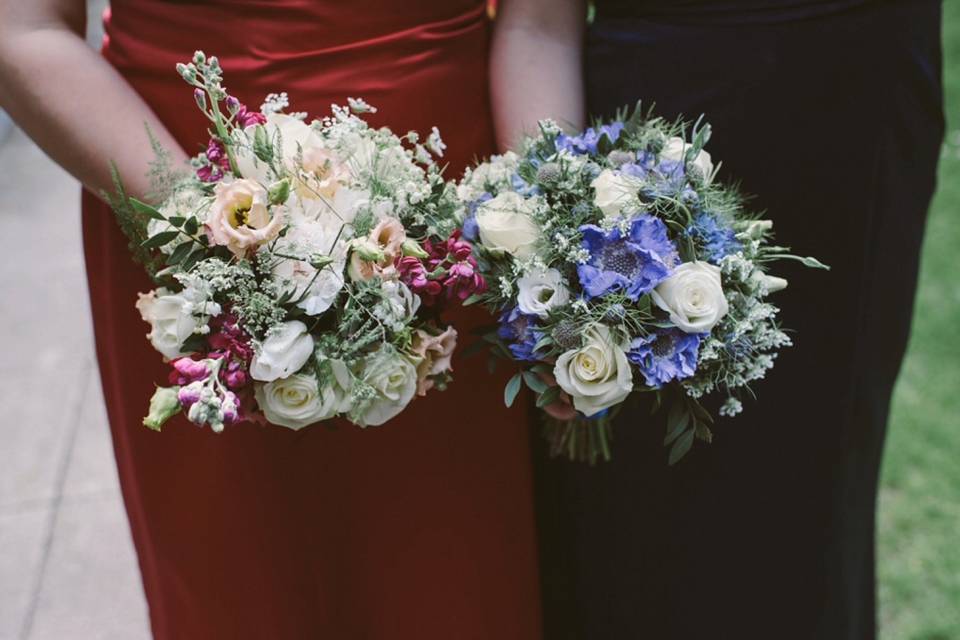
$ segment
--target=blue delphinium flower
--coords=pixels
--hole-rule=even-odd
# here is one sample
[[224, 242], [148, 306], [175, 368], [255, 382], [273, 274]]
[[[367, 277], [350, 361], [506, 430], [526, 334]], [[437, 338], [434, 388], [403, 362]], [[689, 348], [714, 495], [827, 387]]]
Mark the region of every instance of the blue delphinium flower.
[[517, 306], [502, 314], [499, 320], [498, 336], [505, 341], [514, 358], [521, 361], [536, 361], [541, 358], [534, 350], [537, 343], [543, 336], [543, 332], [537, 325], [537, 316], [522, 313]]
[[629, 299], [634, 300], [649, 292], [668, 276], [679, 259], [675, 246], [668, 237], [666, 227], [662, 221], [647, 214], [642, 214], [632, 219], [627, 235], [622, 234], [619, 227], [606, 231], [595, 225], [584, 225], [579, 228], [583, 236], [582, 245], [590, 254], [589, 262], [578, 266], [578, 276], [587, 298], [595, 298], [614, 291], [623, 291]]
[[477, 199], [467, 203], [467, 211], [462, 226], [462, 232], [464, 239], [470, 242], [476, 242], [479, 237], [479, 230], [476, 219], [476, 211], [481, 204], [494, 198], [490, 193], [484, 191]]
[[528, 197], [541, 194], [540, 188], [535, 184], [529, 184], [517, 173], [513, 173], [511, 177], [511, 185], [514, 191], [523, 196]]
[[614, 122], [610, 124], [603, 125], [596, 129], [588, 127], [581, 135], [571, 136], [561, 133], [556, 140], [556, 147], [558, 151], [564, 150], [575, 155], [596, 154], [598, 150], [598, 145], [602, 136], [606, 135], [612, 143], [617, 141], [624, 126], [623, 122]]
[[742, 249], [742, 245], [736, 238], [734, 230], [726, 225], [716, 216], [706, 212], [702, 212], [696, 216], [687, 230], [688, 235], [702, 244], [705, 254], [706, 260], [717, 265], [725, 256], [736, 253]]
[[701, 341], [701, 334], [689, 334], [677, 329], [668, 329], [634, 339], [627, 354], [628, 359], [636, 365], [649, 387], [657, 389], [672, 381], [687, 378], [696, 372], [699, 346]]

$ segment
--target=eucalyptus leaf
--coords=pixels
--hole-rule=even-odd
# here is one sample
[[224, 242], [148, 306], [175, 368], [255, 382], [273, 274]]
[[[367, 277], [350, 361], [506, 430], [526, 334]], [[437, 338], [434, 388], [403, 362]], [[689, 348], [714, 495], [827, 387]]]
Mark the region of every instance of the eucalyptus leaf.
[[688, 453], [691, 448], [694, 438], [695, 433], [694, 429], [689, 429], [680, 436], [673, 445], [668, 456], [668, 464], [672, 466], [678, 462], [682, 457]]
[[667, 432], [664, 441], [664, 445], [668, 445], [682, 435], [689, 426], [691, 416], [686, 410], [682, 403], [677, 403], [671, 407], [668, 413]]
[[525, 371], [522, 375], [524, 381], [528, 387], [536, 393], [540, 394], [546, 391], [549, 386], [535, 374], [529, 371]]
[[536, 401], [536, 405], [539, 409], [554, 403], [560, 398], [561, 390], [559, 386], [551, 386], [538, 396]]
[[504, 402], [507, 407], [511, 407], [513, 404], [520, 390], [522, 381], [522, 377], [519, 373], [510, 378], [504, 390]]

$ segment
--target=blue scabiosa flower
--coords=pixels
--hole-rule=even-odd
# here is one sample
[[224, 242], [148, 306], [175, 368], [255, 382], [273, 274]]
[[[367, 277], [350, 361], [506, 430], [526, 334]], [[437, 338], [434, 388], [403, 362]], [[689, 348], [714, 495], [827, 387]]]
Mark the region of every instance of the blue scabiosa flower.
[[662, 221], [647, 214], [642, 214], [632, 219], [627, 235], [622, 234], [619, 227], [606, 231], [595, 225], [584, 225], [579, 228], [583, 236], [582, 245], [590, 254], [589, 262], [578, 266], [578, 276], [587, 298], [599, 297], [614, 291], [623, 291], [629, 299], [636, 300], [650, 291], [669, 275], [679, 258], [675, 246], [667, 236], [667, 229]]
[[627, 354], [628, 360], [635, 364], [650, 388], [658, 389], [671, 381], [686, 379], [696, 372], [699, 346], [701, 341], [701, 334], [689, 334], [676, 329], [668, 329], [634, 339]]
[[693, 223], [687, 228], [687, 234], [702, 245], [707, 261], [714, 264], [719, 264], [724, 257], [742, 250], [742, 245], [736, 238], [734, 230], [726, 225], [714, 215], [707, 213], [700, 213], [694, 218]]
[[516, 307], [502, 314], [499, 320], [498, 336], [507, 343], [508, 348], [516, 359], [522, 361], [536, 361], [541, 358], [534, 350], [537, 342], [543, 337], [543, 333], [536, 323], [537, 316], [523, 313]]
[[606, 135], [611, 143], [616, 142], [624, 126], [623, 122], [614, 122], [607, 125], [603, 125], [596, 129], [588, 127], [582, 134], [575, 136], [570, 136], [561, 133], [556, 140], [556, 147], [558, 151], [566, 151], [574, 155], [594, 154], [598, 153], [598, 145], [602, 136]]

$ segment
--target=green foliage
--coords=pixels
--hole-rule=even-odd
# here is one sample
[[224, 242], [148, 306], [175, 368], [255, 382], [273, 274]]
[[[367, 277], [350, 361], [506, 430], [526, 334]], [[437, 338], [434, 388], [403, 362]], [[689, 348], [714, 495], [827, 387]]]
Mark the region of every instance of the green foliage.
[[960, 243], [960, 47], [960, 3], [944, 2], [944, 72], [948, 127], [947, 142], [940, 162], [939, 187], [928, 224], [911, 342], [894, 398], [881, 483], [879, 523], [878, 560], [881, 640], [931, 640], [960, 638], [960, 547], [956, 544], [960, 523], [960, 397], [960, 333], [956, 330], [960, 312], [960, 290], [957, 286], [956, 254]]

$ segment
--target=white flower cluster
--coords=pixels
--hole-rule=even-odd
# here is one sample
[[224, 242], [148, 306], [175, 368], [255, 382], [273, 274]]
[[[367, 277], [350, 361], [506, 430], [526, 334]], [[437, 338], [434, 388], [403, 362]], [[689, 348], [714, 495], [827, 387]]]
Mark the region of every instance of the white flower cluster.
[[[290, 102], [286, 93], [270, 94], [257, 114], [251, 114], [221, 88], [219, 70], [200, 53], [180, 75], [209, 97], [196, 101], [217, 127], [214, 143], [194, 163], [198, 174], [177, 184], [170, 198], [155, 209], [136, 202], [149, 216], [146, 245], [161, 252], [169, 265], [157, 275], [172, 284], [140, 296], [137, 306], [150, 328], [149, 340], [189, 383], [175, 389], [180, 405], [191, 420], [220, 428], [239, 417], [238, 394], [248, 388], [268, 422], [295, 429], [341, 415], [362, 426], [380, 425], [399, 414], [416, 395], [446, 384], [457, 332], [437, 326], [420, 313], [424, 301], [410, 282], [429, 290], [434, 298], [450, 267], [443, 256], [429, 268], [423, 239], [443, 247], [456, 225], [457, 201], [452, 187], [446, 189], [433, 158], [442, 156], [446, 146], [435, 127], [420, 146], [413, 134], [401, 139], [386, 128], [374, 129], [355, 114], [377, 112], [362, 99], [349, 98], [349, 107], [334, 106], [330, 116], [309, 123], [299, 114], [284, 113]], [[169, 389], [157, 396], [165, 420], [171, 405]], [[159, 428], [158, 412], [151, 410], [150, 427]]]

